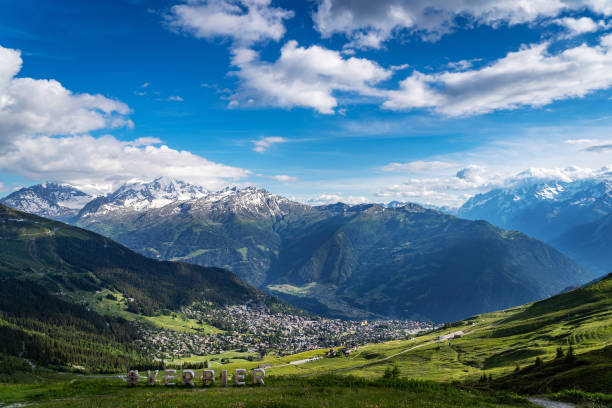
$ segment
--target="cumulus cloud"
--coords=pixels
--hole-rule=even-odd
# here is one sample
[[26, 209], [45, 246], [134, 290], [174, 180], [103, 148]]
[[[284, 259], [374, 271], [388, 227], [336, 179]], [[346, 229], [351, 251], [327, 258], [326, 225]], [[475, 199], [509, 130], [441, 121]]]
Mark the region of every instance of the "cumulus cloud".
[[563, 18], [554, 20], [553, 22], [565, 28], [567, 33], [564, 37], [568, 38], [571, 37], [587, 33], [590, 33], [605, 29], [610, 28], [610, 24], [607, 23], [603, 20], [595, 21], [589, 17], [572, 18], [574, 17], [565, 17]]
[[21, 135], [50, 134], [77, 134], [105, 128], [132, 126], [132, 122], [126, 116], [130, 111], [129, 107], [121, 102], [98, 94], [94, 95], [85, 93], [79, 94], [72, 92], [53, 79], [47, 80], [16, 77], [22, 66], [22, 60], [19, 51], [0, 46], [0, 141], [9, 142]]
[[446, 169], [456, 167], [456, 164], [448, 162], [442, 161], [428, 161], [419, 160], [411, 162], [401, 163], [393, 162], [386, 165], [382, 168], [383, 171], [388, 172], [400, 171], [405, 172], [422, 172], [433, 171], [442, 169]]
[[308, 107], [325, 114], [333, 114], [338, 105], [335, 92], [350, 92], [367, 96], [382, 96], [382, 92], [372, 86], [390, 77], [392, 71], [383, 68], [375, 62], [362, 58], [344, 58], [340, 52], [315, 45], [308, 47], [300, 47], [296, 41], [288, 41], [281, 49], [281, 54], [278, 60], [272, 63], [261, 61], [257, 52], [251, 49], [241, 48], [234, 50], [232, 64], [240, 69], [234, 73], [242, 81], [242, 88], [234, 97], [232, 105], [257, 103], [287, 108], [296, 107]]
[[612, 84], [612, 34], [601, 37], [599, 44], [591, 47], [585, 44], [565, 50], [555, 55], [548, 53], [548, 43], [532, 45], [513, 52], [485, 67], [479, 69], [457, 72], [446, 72], [434, 74], [425, 74], [415, 71], [400, 83], [400, 90], [389, 91], [388, 98], [384, 103], [385, 108], [396, 110], [419, 108], [430, 108], [450, 116], [481, 114], [497, 110], [514, 109], [524, 106], [540, 107], [559, 100], [584, 96], [595, 91], [609, 88]]
[[612, 5], [609, 1], [593, 0], [542, 0], [520, 1], [494, 0], [382, 0], [378, 1], [364, 0], [320, 0], [313, 17], [316, 29], [325, 37], [329, 37], [336, 33], [343, 34], [350, 40], [350, 46], [360, 48], [380, 48], [387, 39], [404, 32], [416, 33], [426, 40], [436, 40], [445, 34], [452, 32], [457, 26], [456, 20], [459, 15], [472, 24], [496, 27], [503, 24], [510, 25], [532, 22], [544, 17], [550, 18], [555, 17], [564, 12], [586, 8], [598, 14], [612, 15]]
[[271, 6], [271, 0], [190, 0], [185, 3], [171, 7], [170, 12], [166, 17], [167, 24], [173, 29], [191, 34], [198, 38], [212, 39], [217, 38], [232, 38], [235, 42], [246, 45], [265, 40], [280, 40], [285, 34], [284, 20], [292, 17], [294, 12]]
[[59, 180], [89, 190], [106, 191], [124, 182], [135, 180], [147, 180], [160, 175], [168, 176], [199, 184], [210, 189], [216, 189], [250, 174], [246, 170], [213, 162], [187, 151], [176, 150], [164, 145], [155, 146], [160, 140], [142, 138], [131, 141], [121, 141], [112, 136], [94, 137], [87, 135], [60, 137], [38, 136], [22, 138], [14, 142], [11, 149], [0, 153], [0, 168], [33, 180]]
[[90, 131], [133, 125], [126, 115], [131, 111], [124, 103], [99, 95], [73, 93], [54, 80], [44, 80], [16, 77], [21, 68], [22, 62], [19, 51], [0, 47], [0, 169], [33, 180], [60, 180], [91, 191], [101, 191], [130, 180], [146, 180], [161, 175], [165, 175], [198, 183], [210, 188], [218, 188], [232, 181], [247, 177], [249, 171], [213, 162], [187, 151], [176, 150], [164, 145], [160, 138], [144, 137], [129, 141], [121, 141], [112, 136], [94, 137], [85, 133]]
[[483, 184], [487, 178], [483, 177], [486, 170], [484, 167], [476, 165], [470, 165], [460, 170], [456, 173], [456, 177], [459, 179], [478, 184]]
[[263, 153], [274, 144], [284, 143], [288, 141], [286, 138], [280, 137], [265, 137], [258, 140], [253, 141], [254, 146], [253, 150], [259, 153]]
[[295, 177], [292, 177], [288, 175], [280, 174], [282, 175], [276, 175], [272, 177], [273, 179], [284, 182], [296, 181], [299, 180]]

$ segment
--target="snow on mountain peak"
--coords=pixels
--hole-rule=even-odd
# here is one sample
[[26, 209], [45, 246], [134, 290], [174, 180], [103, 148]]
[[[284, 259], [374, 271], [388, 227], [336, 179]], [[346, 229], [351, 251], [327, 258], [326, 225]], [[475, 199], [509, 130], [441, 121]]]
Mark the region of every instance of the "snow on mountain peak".
[[67, 184], [61, 184], [53, 182], [44, 182], [44, 183], [24, 188], [12, 193], [0, 201], [4, 204], [19, 210], [58, 220], [65, 221], [76, 215], [79, 210], [90, 201], [92, 200], [92, 196]]
[[190, 200], [204, 197], [208, 192], [206, 189], [200, 186], [190, 184], [168, 177], [159, 177], [150, 182], [143, 183], [139, 182], [124, 184], [120, 188], [104, 197], [89, 204], [82, 210], [82, 216], [91, 216], [95, 214], [106, 214], [115, 212], [136, 211], [143, 211], [154, 208], [160, 208], [171, 203]]

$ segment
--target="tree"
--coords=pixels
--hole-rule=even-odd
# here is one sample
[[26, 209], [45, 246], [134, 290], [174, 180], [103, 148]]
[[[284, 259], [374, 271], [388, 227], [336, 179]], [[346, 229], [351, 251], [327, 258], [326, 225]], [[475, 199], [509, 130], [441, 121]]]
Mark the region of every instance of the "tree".
[[570, 346], [568, 350], [567, 354], [565, 358], [566, 363], [571, 364], [573, 364], [576, 360], [576, 359], [573, 346]]
[[383, 373], [383, 378], [387, 379], [398, 378], [400, 374], [400, 371], [398, 366], [394, 364], [393, 368], [389, 367], [386, 368], [384, 374]]
[[543, 366], [543, 362], [541, 358], [539, 357], [540, 356], [536, 357], [534, 365], [535, 368], [541, 368]]
[[559, 359], [564, 357], [564, 352], [561, 346], [556, 349], [556, 359]]

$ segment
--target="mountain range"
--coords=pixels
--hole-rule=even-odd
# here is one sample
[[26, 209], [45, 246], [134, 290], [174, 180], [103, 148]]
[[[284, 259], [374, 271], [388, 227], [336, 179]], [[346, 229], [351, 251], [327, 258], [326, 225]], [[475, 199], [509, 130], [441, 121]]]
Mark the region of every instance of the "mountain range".
[[606, 249], [609, 241], [604, 232], [609, 224], [608, 214], [612, 213], [612, 180], [594, 178], [569, 182], [556, 180], [542, 181], [523, 181], [517, 186], [501, 189], [496, 189], [473, 197], [457, 210], [457, 216], [474, 220], [482, 219], [502, 228], [520, 231], [550, 244], [565, 253], [598, 275], [602, 275], [612, 270], [609, 253]]
[[124, 186], [107, 196], [94, 199], [83, 207], [70, 221], [77, 226], [101, 233], [144, 255], [161, 260], [181, 261], [229, 269], [249, 283], [276, 295], [298, 306], [327, 316], [357, 318], [391, 317], [448, 321], [474, 314], [508, 307], [543, 298], [596, 277], [549, 246], [518, 232], [505, 231], [483, 221], [469, 221], [414, 204], [387, 206], [372, 204], [350, 206], [340, 203], [323, 206], [311, 206], [295, 202], [254, 187], [241, 188], [231, 187], [215, 192], [209, 192], [195, 186], [162, 178], [149, 183], [136, 183]]

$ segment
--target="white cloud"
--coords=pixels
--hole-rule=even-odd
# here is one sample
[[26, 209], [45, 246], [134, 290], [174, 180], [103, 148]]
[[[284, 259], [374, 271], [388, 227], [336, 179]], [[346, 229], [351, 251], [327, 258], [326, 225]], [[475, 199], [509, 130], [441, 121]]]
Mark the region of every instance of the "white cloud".
[[311, 205], [319, 205], [334, 204], [340, 202], [351, 205], [360, 204], [370, 203], [371, 201], [367, 198], [363, 196], [343, 196], [342, 193], [338, 193], [334, 194], [323, 194], [319, 195], [314, 198], [307, 200], [307, 203]]
[[335, 93], [340, 91], [355, 93], [366, 96], [382, 96], [382, 92], [371, 86], [391, 76], [391, 71], [383, 68], [375, 62], [366, 59], [352, 57], [344, 59], [340, 52], [314, 45], [309, 47], [299, 47], [296, 41], [289, 41], [282, 47], [279, 59], [273, 63], [261, 61], [257, 52], [245, 48], [235, 49], [232, 64], [241, 69], [234, 74], [242, 80], [242, 88], [234, 98], [233, 105], [239, 104], [239, 100], [246, 105], [256, 103], [284, 107], [309, 107], [325, 114], [332, 114], [338, 105]]
[[349, 46], [360, 48], [380, 48], [386, 40], [404, 32], [416, 33], [426, 40], [436, 40], [443, 35], [453, 31], [456, 27], [456, 19], [459, 15], [473, 24], [496, 27], [503, 24], [510, 25], [532, 22], [544, 17], [553, 18], [563, 12], [587, 8], [596, 13], [607, 15], [612, 15], [612, 3], [605, 0], [539, 0], [519, 1], [497, 0], [383, 0], [376, 1], [366, 0], [320, 0], [314, 16], [315, 27], [325, 38], [337, 33], [346, 35], [350, 41]]
[[460, 170], [456, 173], [456, 177], [459, 179], [465, 180], [472, 183], [481, 184], [487, 180], [484, 176], [486, 170], [484, 167], [472, 164]]
[[466, 60], [462, 60], [455, 62], [451, 62], [447, 64], [448, 68], [459, 71], [466, 70], [472, 67], [474, 62], [481, 61], [481, 60], [482, 59], [478, 58], [476, 59]]
[[180, 151], [167, 147], [160, 139], [153, 137], [144, 137], [129, 141], [121, 141], [112, 136], [95, 137], [84, 134], [90, 131], [132, 125], [126, 115], [131, 111], [124, 103], [99, 95], [73, 93], [54, 80], [42, 80], [15, 77], [21, 68], [22, 61], [19, 52], [0, 46], [0, 169], [33, 180], [60, 180], [91, 191], [110, 189], [120, 183], [132, 180], [148, 180], [161, 174], [201, 184], [212, 189], [221, 187], [231, 181], [240, 180], [251, 173], [246, 170], [216, 163], [186, 151]]
[[554, 20], [553, 22], [564, 27], [568, 31], [568, 35], [565, 37], [570, 37], [587, 33], [590, 33], [609, 28], [609, 24], [602, 20], [596, 22], [589, 17], [574, 18], [570, 17], [565, 17], [563, 18]]
[[295, 181], [299, 180], [295, 177], [292, 177], [287, 175], [281, 174], [283, 175], [276, 175], [272, 177], [272, 178], [276, 180], [286, 182]]
[[392, 65], [388, 68], [394, 71], [399, 71], [404, 70], [409, 68], [411, 66], [408, 64], [402, 64], [398, 65]]
[[600, 175], [600, 171], [589, 168], [585, 168], [577, 166], [570, 166], [563, 168], [529, 168], [511, 177], [505, 181], [505, 185], [513, 185], [526, 182], [557, 180], [565, 182], [569, 182], [596, 177]]
[[142, 138], [127, 142], [118, 140], [112, 136], [94, 137], [87, 135], [83, 136], [52, 137], [46, 136], [24, 137], [14, 142], [11, 149], [0, 152], [0, 168], [33, 180], [59, 180], [89, 190], [106, 191], [126, 181], [137, 180], [144, 181], [162, 175], [200, 184], [210, 189], [216, 189], [249, 175], [247, 170], [215, 163], [193, 153], [173, 149], [165, 145], [153, 146], [161, 141], [154, 138], [148, 139]]
[[136, 139], [130, 143], [135, 146], [141, 146], [150, 145], [161, 144], [164, 142], [160, 139], [155, 137], [143, 137]]
[[458, 72], [446, 72], [428, 75], [416, 71], [400, 83], [400, 90], [389, 91], [388, 99], [384, 104], [385, 108], [396, 110], [428, 107], [450, 116], [457, 116], [487, 113], [495, 110], [512, 109], [524, 106], [540, 107], [559, 100], [584, 96], [595, 91], [609, 88], [612, 84], [612, 35], [605, 35], [600, 40], [600, 44], [592, 47], [585, 44], [552, 55], [547, 51], [548, 43], [524, 47], [518, 51], [509, 53], [503, 58], [481, 69]]
[[280, 137], [265, 137], [258, 140], [253, 141], [254, 146], [253, 150], [260, 153], [263, 153], [274, 144], [284, 143], [288, 141], [286, 138]]
[[170, 13], [166, 17], [168, 25], [174, 29], [192, 34], [196, 37], [209, 39], [218, 38], [232, 38], [235, 42], [245, 45], [269, 39], [279, 41], [285, 34], [284, 20], [293, 17], [293, 12], [279, 8], [271, 7], [271, 0], [190, 0], [183, 4], [172, 6]]
[[77, 134], [100, 129], [127, 126], [132, 126], [132, 122], [124, 116], [131, 112], [126, 104], [97, 94], [76, 94], [65, 88], [58, 82], [52, 79], [46, 80], [16, 77], [21, 68], [22, 62], [20, 52], [0, 46], [0, 140], [9, 141], [23, 135], [46, 134]]
[[587, 139], [569, 139], [564, 141], [566, 142], [564, 143], [578, 145], [588, 144], [592, 144], [597, 142], [597, 140]]
[[589, 32], [593, 32], [598, 30], [598, 24], [589, 17], [574, 18], [568, 17], [563, 18], [555, 20], [556, 24], [563, 26], [570, 31], [575, 34], [580, 34]]
[[382, 168], [383, 171], [388, 172], [398, 171], [409, 172], [425, 172], [456, 167], [456, 164], [442, 161], [428, 161], [419, 160], [411, 162], [401, 163], [393, 162], [386, 165]]
[[173, 95], [171, 96], [169, 96], [167, 100], [170, 101], [184, 101], [184, 100], [181, 96]]

